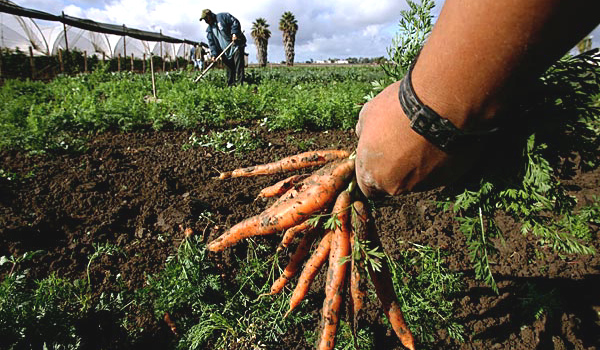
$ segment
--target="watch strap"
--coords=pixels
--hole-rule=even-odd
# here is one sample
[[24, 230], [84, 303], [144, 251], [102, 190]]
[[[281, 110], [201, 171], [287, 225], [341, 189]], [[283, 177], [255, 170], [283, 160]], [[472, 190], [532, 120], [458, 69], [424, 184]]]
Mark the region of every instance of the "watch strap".
[[497, 129], [481, 132], [468, 133], [459, 129], [449, 120], [441, 116], [419, 99], [414, 90], [411, 77], [413, 64], [409, 71], [402, 80], [399, 87], [399, 100], [404, 112], [409, 119], [411, 128], [424, 137], [430, 142], [445, 152], [452, 152], [481, 141], [481, 137], [496, 131]]

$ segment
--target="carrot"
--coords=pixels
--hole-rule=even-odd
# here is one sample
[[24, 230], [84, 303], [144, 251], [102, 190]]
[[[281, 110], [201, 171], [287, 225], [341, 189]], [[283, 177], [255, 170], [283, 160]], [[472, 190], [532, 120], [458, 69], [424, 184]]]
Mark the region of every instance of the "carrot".
[[247, 219], [235, 225], [207, 246], [210, 251], [215, 252], [220, 251], [244, 239], [258, 235], [268, 235], [291, 227], [305, 220], [314, 213], [321, 210], [334, 200], [336, 196], [354, 174], [354, 160], [348, 159], [343, 161], [331, 164], [323, 168], [303, 181], [303, 187], [294, 198], [281, 198], [261, 214]]
[[178, 334], [175, 322], [171, 319], [170, 314], [167, 312], [165, 312], [164, 316], [164, 320], [166, 324], [167, 324], [172, 332], [175, 336], [178, 336]]
[[300, 169], [324, 164], [334, 160], [348, 158], [350, 154], [349, 152], [342, 150], [320, 150], [318, 151], [310, 151], [287, 157], [275, 162], [248, 167], [236, 169], [232, 171], [223, 172], [219, 175], [219, 179], [224, 179], [238, 177], [245, 177], [261, 175], [273, 174], [292, 171]]
[[280, 251], [287, 247], [293, 240], [298, 233], [303, 232], [310, 232], [316, 228], [308, 220], [301, 223], [286, 230], [281, 241], [280, 245], [277, 249], [277, 251]]
[[368, 213], [362, 201], [356, 201], [353, 203], [352, 222], [351, 248], [352, 254], [350, 278], [350, 299], [353, 323], [353, 331], [355, 334], [359, 328], [358, 321], [362, 318], [363, 308], [367, 299], [367, 286], [362, 279], [366, 274], [366, 270], [364, 261], [364, 257], [359, 250], [358, 243], [366, 241], [367, 231], [367, 227]]
[[188, 227], [189, 228], [184, 228], [183, 225], [180, 224], [179, 227], [180, 231], [183, 233], [185, 238], [190, 238], [194, 233], [193, 229]]
[[351, 245], [353, 256], [351, 267], [351, 293], [353, 305], [353, 313], [355, 318], [360, 316], [359, 314], [363, 307], [367, 297], [366, 292], [366, 285], [360, 281], [366, 273], [364, 259], [365, 257], [358, 251], [358, 247], [356, 245], [359, 241], [364, 242], [367, 236], [367, 227], [368, 213], [362, 201], [355, 201], [353, 204], [354, 211], [353, 212]]
[[338, 218], [341, 223], [335, 230], [329, 257], [329, 268], [327, 274], [325, 293], [325, 299], [323, 304], [321, 337], [317, 347], [318, 350], [324, 350], [333, 349], [335, 345], [335, 338], [339, 322], [339, 317], [343, 296], [343, 290], [347, 269], [347, 264], [341, 261], [350, 255], [350, 229], [349, 208], [351, 204], [349, 191], [343, 191], [338, 197], [334, 206], [333, 213], [337, 213]]
[[323, 237], [313, 254], [307, 262], [299, 278], [296, 286], [290, 298], [289, 305], [289, 309], [284, 316], [285, 319], [292, 311], [303, 299], [306, 295], [314, 279], [318, 273], [321, 267], [327, 259], [329, 255], [333, 233], [332, 231], [328, 231]]
[[307, 174], [300, 175], [295, 175], [291, 176], [261, 190], [257, 198], [268, 198], [278, 196], [284, 194], [296, 184], [301, 181], [309, 175]]
[[314, 230], [305, 235], [298, 245], [297, 249], [291, 257], [289, 262], [282, 274], [273, 284], [269, 293], [269, 295], [273, 295], [279, 293], [283, 288], [289, 279], [291, 279], [296, 273], [301, 265], [303, 260], [309, 252], [311, 247], [312, 243], [316, 237], [316, 231]]
[[[413, 336], [404, 319], [403, 314], [394, 289], [390, 271], [386, 261], [384, 260], [381, 265], [380, 271], [373, 270], [371, 266], [368, 266], [368, 271], [375, 288], [376, 294], [382, 305], [383, 310], [397, 336], [405, 347], [411, 350], [415, 350]], [[376, 233], [373, 220], [369, 220], [367, 228], [368, 238], [372, 245], [381, 246], [380, 240]]]

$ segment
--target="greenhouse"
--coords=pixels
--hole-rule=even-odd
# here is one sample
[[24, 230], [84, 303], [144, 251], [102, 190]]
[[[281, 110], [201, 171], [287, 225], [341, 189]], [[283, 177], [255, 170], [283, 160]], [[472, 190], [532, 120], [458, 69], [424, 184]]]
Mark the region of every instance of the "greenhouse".
[[140, 59], [146, 56], [154, 55], [173, 60], [177, 57], [186, 58], [191, 46], [198, 43], [193, 41], [171, 37], [158, 33], [129, 28], [124, 25], [105, 24], [62, 14], [55, 15], [44, 12], [21, 7], [8, 0], [0, 0], [0, 47], [11, 52], [18, 51], [34, 56], [51, 56], [59, 54], [59, 50], [76, 51], [89, 56], [97, 55], [106, 58], [132, 56]]

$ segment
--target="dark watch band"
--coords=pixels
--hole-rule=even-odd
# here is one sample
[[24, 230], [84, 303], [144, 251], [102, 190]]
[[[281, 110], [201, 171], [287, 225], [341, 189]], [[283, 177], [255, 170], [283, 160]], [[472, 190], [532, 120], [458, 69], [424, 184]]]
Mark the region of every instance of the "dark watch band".
[[404, 112], [411, 122], [410, 125], [413, 130], [423, 136], [430, 142], [445, 152], [451, 152], [473, 144], [479, 142], [482, 136], [494, 132], [496, 129], [479, 133], [468, 133], [459, 129], [448, 120], [442, 117], [432, 109], [420, 101], [414, 90], [411, 78], [413, 65], [402, 80], [399, 87], [399, 100]]

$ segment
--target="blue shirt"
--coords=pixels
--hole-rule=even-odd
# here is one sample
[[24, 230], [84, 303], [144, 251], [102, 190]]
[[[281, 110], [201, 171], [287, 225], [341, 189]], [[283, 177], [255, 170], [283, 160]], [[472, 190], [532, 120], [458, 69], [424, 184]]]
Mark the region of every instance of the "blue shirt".
[[230, 59], [238, 49], [245, 47], [246, 43], [246, 38], [242, 32], [239, 21], [235, 17], [228, 13], [219, 13], [215, 15], [216, 19], [214, 25], [209, 25], [206, 31], [207, 40], [213, 57], [217, 57], [230, 42], [233, 34], [235, 34], [237, 38], [236, 42], [229, 51], [224, 54]]

